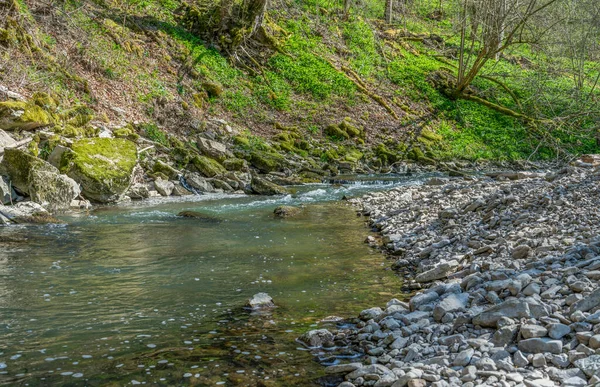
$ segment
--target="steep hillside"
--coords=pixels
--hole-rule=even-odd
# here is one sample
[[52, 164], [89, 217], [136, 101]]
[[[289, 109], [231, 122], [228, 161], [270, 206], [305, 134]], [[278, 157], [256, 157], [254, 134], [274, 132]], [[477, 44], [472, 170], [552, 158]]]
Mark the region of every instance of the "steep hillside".
[[[579, 132], [553, 128], [552, 132], [473, 101], [452, 100], [439, 91], [431, 75], [440, 70], [451, 72], [457, 61], [458, 33], [452, 24], [455, 11], [449, 3], [441, 14], [433, 3], [421, 2], [396, 24], [387, 25], [382, 21], [384, 1], [364, 0], [345, 13], [339, 4], [323, 0], [270, 2], [263, 22], [270, 44], [244, 54], [240, 61], [226, 54], [227, 38], [206, 43], [194, 30], [193, 17], [203, 13], [202, 6], [189, 6], [178, 0], [55, 1], [51, 3], [34, 0], [0, 0], [0, 21], [0, 85], [31, 98], [36, 92], [46, 92], [62, 111], [75, 108], [86, 113], [94, 126], [136, 124], [132, 129], [154, 141], [163, 142], [164, 133], [177, 135], [183, 141], [204, 130], [210, 119], [224, 119], [247, 137], [257, 136], [274, 140], [276, 149], [303, 155], [310, 153], [324, 161], [345, 156], [334, 152], [343, 141], [349, 144], [340, 153], [354, 152], [362, 158], [373, 157], [385, 165], [403, 159], [426, 160], [548, 158], [556, 155], [557, 146], [576, 152], [593, 152], [597, 149], [593, 123]], [[503, 84], [480, 76], [472, 86], [475, 93], [489, 102], [522, 112], [540, 111], [538, 88], [549, 90], [554, 99], [541, 107], [550, 110], [540, 116], [568, 114], [572, 83], [557, 61], [551, 62], [545, 54], [525, 45], [516, 51], [508, 52], [486, 67], [484, 73], [503, 80]], [[61, 131], [71, 136], [91, 135], [89, 131], [66, 130]], [[315, 151], [310, 144], [312, 140], [333, 145]]]

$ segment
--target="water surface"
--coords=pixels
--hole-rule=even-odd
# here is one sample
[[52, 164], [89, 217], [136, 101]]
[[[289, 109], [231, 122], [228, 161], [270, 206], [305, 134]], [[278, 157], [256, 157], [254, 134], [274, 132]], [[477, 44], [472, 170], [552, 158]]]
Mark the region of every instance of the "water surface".
[[[345, 179], [342, 184], [297, 187], [297, 194], [276, 198], [216, 195], [154, 200], [104, 208], [65, 216], [63, 225], [0, 227], [0, 334], [0, 383], [26, 385], [233, 385], [302, 386], [319, 384], [322, 368], [315, 360], [337, 362], [330, 354], [307, 351], [293, 340], [305, 331], [325, 325], [318, 322], [329, 315], [354, 316], [364, 307], [383, 303], [400, 294], [400, 282], [388, 269], [385, 257], [362, 242], [370, 232], [352, 208], [336, 201], [343, 197], [415, 182], [413, 178], [371, 179], [369, 184]], [[256, 292], [268, 292], [279, 306], [269, 315], [251, 315], [241, 307]], [[281, 204], [303, 206], [303, 213], [292, 219], [274, 219], [272, 209]], [[185, 209], [205, 213], [209, 219], [182, 218], [176, 215]]]

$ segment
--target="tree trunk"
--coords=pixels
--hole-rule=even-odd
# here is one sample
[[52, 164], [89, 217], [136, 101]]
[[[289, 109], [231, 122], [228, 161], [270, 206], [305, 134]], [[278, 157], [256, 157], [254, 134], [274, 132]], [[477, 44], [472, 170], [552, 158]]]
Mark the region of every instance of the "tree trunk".
[[394, 0], [386, 0], [385, 15], [385, 20], [387, 24], [392, 24], [393, 20], [393, 6]]

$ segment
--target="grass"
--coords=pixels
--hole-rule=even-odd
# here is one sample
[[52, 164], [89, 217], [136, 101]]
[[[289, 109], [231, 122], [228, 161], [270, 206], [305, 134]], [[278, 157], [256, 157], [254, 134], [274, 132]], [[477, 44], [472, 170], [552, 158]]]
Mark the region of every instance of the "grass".
[[[183, 3], [179, 0], [126, 0], [96, 1], [83, 7], [84, 2], [75, 0], [58, 4], [58, 18], [68, 15], [67, 27], [70, 33], [81, 38], [72, 43], [71, 35], [45, 32], [38, 34], [45, 45], [62, 60], [60, 68], [33, 62], [14, 65], [13, 73], [24, 74], [29, 84], [54, 92], [71, 103], [88, 103], [100, 109], [96, 95], [120, 95], [117, 102], [132, 96], [128, 109], [145, 114], [148, 121], [157, 115], [157, 101], [175, 102], [190, 108], [197, 117], [220, 116], [236, 121], [241, 127], [272, 126], [274, 121], [287, 120], [284, 124], [303, 128], [310, 137], [321, 138], [321, 129], [348, 116], [369, 128], [372, 143], [398, 141], [399, 135], [425, 116], [430, 117], [427, 126], [443, 136], [444, 145], [435, 155], [440, 158], [494, 159], [516, 159], [528, 157], [537, 144], [531, 130], [521, 122], [469, 101], [453, 101], [441, 94], [428, 80], [432, 72], [452, 67], [433, 57], [439, 52], [421, 42], [386, 44], [379, 30], [407, 28], [413, 34], [437, 34], [443, 37], [447, 49], [458, 48], [459, 38], [449, 18], [457, 12], [449, 2], [444, 3], [444, 18], [435, 21], [429, 17], [439, 4], [439, 0], [421, 0], [408, 17], [399, 19], [397, 25], [381, 26], [385, 1], [365, 0], [352, 8], [349, 15], [342, 15], [342, 3], [329, 0], [289, 0], [283, 5], [274, 3], [267, 20], [277, 33], [275, 37], [282, 51], [271, 56], [252, 74], [242, 69], [221, 53], [178, 25], [173, 12]], [[524, 45], [507, 53], [505, 58], [487, 63], [483, 73], [500, 79], [519, 97], [519, 104], [496, 83], [479, 77], [472, 85], [487, 100], [509, 108], [546, 117], [570, 114], [575, 102], [583, 104], [573, 92], [573, 82], [566, 71], [569, 63]], [[350, 67], [371, 90], [389, 100], [395, 97], [408, 107], [411, 115], [402, 117], [402, 126], [387, 115], [340, 70], [341, 64]], [[598, 152], [593, 134], [594, 122], [582, 120], [579, 134], [558, 129], [552, 133], [558, 141], [576, 152]], [[69, 72], [88, 77], [99, 90], [88, 93], [79, 91], [76, 80], [65, 76]], [[218, 97], [202, 97], [204, 82], [213, 82], [223, 86], [224, 93]], [[162, 143], [167, 141], [166, 134], [155, 126], [145, 128], [152, 140]], [[554, 154], [548, 147], [538, 149], [537, 157], [551, 158]], [[591, 62], [585, 67], [591, 76], [600, 71], [600, 66]], [[521, 56], [532, 62], [528, 67], [519, 63]], [[249, 134], [253, 148], [263, 146]], [[585, 96], [591, 87], [589, 83], [578, 95]], [[146, 33], [136, 29], [134, 24], [147, 27]], [[0, 82], [10, 77], [0, 73]], [[586, 108], [597, 109], [591, 101]], [[18, 0], [26, 11], [25, 0]]]

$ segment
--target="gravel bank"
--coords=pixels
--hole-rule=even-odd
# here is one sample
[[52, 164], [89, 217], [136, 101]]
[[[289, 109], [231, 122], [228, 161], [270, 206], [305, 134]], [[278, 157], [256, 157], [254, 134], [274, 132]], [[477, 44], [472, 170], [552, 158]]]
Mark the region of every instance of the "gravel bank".
[[381, 231], [384, 246], [396, 260], [393, 265], [406, 277], [406, 285], [417, 292], [408, 302], [392, 300], [385, 306], [378, 306], [361, 312], [357, 328], [328, 334], [321, 330], [305, 334], [303, 340], [313, 346], [342, 341], [368, 355], [362, 362], [329, 366], [326, 373], [346, 375], [339, 387], [367, 386], [588, 386], [600, 383], [600, 171], [580, 162], [579, 167], [569, 167], [552, 174], [501, 174], [475, 180], [432, 179], [422, 186], [405, 187], [352, 200], [362, 213], [370, 216], [371, 225]]

